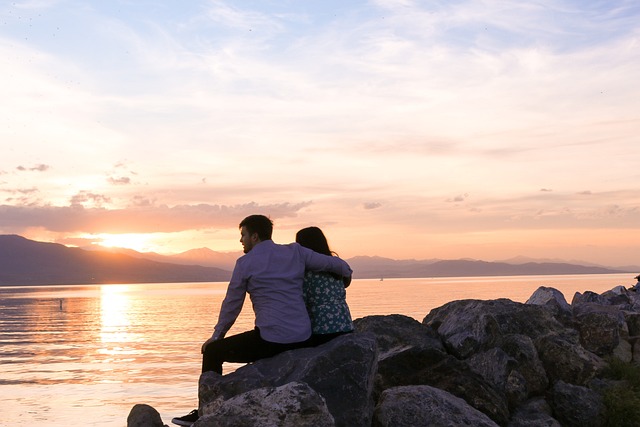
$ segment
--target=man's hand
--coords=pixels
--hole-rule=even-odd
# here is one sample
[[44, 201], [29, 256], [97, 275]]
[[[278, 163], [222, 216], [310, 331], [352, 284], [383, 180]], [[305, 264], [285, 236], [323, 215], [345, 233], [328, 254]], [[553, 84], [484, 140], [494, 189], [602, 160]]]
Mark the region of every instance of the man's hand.
[[341, 278], [343, 279], [342, 280], [345, 288], [346, 288], [350, 285], [352, 280], [352, 276], [345, 276]]
[[206, 346], [212, 342], [217, 340], [212, 337], [210, 338], [204, 342], [201, 348], [201, 353], [204, 354]]

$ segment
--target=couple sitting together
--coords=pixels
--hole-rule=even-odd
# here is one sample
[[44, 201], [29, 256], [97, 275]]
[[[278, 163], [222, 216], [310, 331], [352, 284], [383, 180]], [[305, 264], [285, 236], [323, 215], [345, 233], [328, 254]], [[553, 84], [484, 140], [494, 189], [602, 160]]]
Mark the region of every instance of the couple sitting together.
[[[251, 215], [240, 222], [241, 240], [245, 254], [238, 259], [234, 268], [213, 334], [202, 346], [202, 372], [212, 371], [222, 374], [223, 362], [246, 363], [274, 356], [285, 351], [324, 343], [339, 335], [353, 331], [353, 325], [346, 299], [345, 288], [350, 284], [352, 271], [348, 264], [332, 252], [322, 231], [316, 227], [310, 227], [300, 230], [296, 235], [296, 243], [286, 245], [276, 244], [271, 240], [273, 224], [268, 217], [261, 215]], [[247, 293], [250, 297], [255, 315], [255, 329], [232, 336], [225, 337], [241, 312]], [[186, 416], [175, 418], [171, 421], [177, 425], [190, 426], [198, 419], [198, 411], [194, 410]]]

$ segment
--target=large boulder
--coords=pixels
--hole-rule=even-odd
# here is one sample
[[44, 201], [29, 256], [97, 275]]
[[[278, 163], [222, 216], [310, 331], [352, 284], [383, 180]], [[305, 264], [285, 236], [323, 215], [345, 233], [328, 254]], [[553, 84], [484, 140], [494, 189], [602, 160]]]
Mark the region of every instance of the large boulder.
[[135, 404], [131, 410], [127, 418], [127, 427], [164, 427], [164, 424], [158, 411], [154, 408], [145, 404]]
[[628, 329], [623, 312], [614, 306], [591, 303], [585, 303], [574, 307], [574, 318], [577, 329], [580, 335], [580, 341], [584, 348], [600, 356], [604, 356], [611, 355], [615, 348], [619, 345], [621, 336], [628, 336]]
[[569, 316], [571, 313], [571, 307], [566, 300], [564, 296], [561, 292], [554, 288], [541, 286], [535, 291], [525, 304], [529, 304], [543, 306], [549, 308], [558, 316]]
[[515, 407], [527, 399], [528, 395], [527, 384], [526, 380], [518, 370], [518, 362], [510, 356], [501, 348], [496, 347], [487, 351], [476, 354], [468, 359], [468, 363], [472, 371], [477, 373], [495, 389], [499, 391], [506, 396], [509, 407]]
[[583, 385], [600, 373], [607, 367], [607, 363], [602, 359], [596, 355], [584, 349], [580, 344], [577, 333], [576, 332], [564, 334], [560, 333], [550, 333], [535, 340], [535, 344], [549, 381], [553, 383], [558, 380], [573, 384]]
[[539, 357], [534, 341], [528, 336], [520, 334], [508, 334], [503, 337], [501, 348], [503, 351], [517, 362], [516, 366], [512, 369], [525, 380], [525, 386], [528, 396], [537, 396], [542, 395], [547, 388], [549, 383], [545, 369], [543, 364]]
[[446, 352], [438, 334], [434, 330], [423, 325], [415, 319], [404, 315], [393, 314], [391, 315], [374, 315], [354, 320], [354, 328], [361, 333], [368, 332], [372, 333], [375, 337], [379, 351], [379, 355], [380, 359], [384, 359], [389, 355], [410, 347], [421, 348], [429, 348], [441, 352]]
[[423, 323], [437, 331], [448, 352], [460, 359], [465, 359], [475, 353], [488, 350], [501, 345], [504, 336], [510, 334], [519, 334], [528, 336], [535, 340], [539, 336], [556, 331], [562, 331], [567, 328], [556, 319], [551, 311], [542, 306], [518, 303], [507, 299], [495, 300], [463, 300], [451, 302], [433, 310], [424, 318]]
[[192, 427], [233, 427], [258, 426], [305, 427], [333, 427], [335, 424], [323, 398], [306, 383], [292, 382], [279, 387], [270, 387], [255, 389], [231, 398], [223, 402], [215, 412], [201, 417]]
[[508, 424], [508, 427], [562, 427], [559, 421], [552, 417], [552, 409], [545, 399], [541, 397], [536, 397], [524, 403], [514, 411], [511, 419]]
[[293, 382], [306, 383], [326, 401], [326, 405], [335, 420], [336, 426], [370, 426], [374, 403], [372, 398], [374, 376], [377, 369], [377, 349], [375, 339], [371, 334], [354, 333], [341, 336], [321, 346], [314, 348], [307, 348], [284, 352], [274, 357], [260, 360], [240, 368], [234, 372], [224, 376], [211, 372], [203, 373], [200, 378], [199, 390], [200, 412], [203, 416], [215, 413], [225, 402], [233, 397], [257, 388], [276, 387]]
[[602, 397], [597, 392], [585, 387], [569, 384], [559, 380], [554, 386], [552, 390], [551, 405], [556, 418], [561, 422], [563, 426], [572, 427], [600, 427], [606, 424], [605, 409]]
[[397, 386], [426, 385], [439, 388], [467, 401], [470, 405], [486, 414], [498, 423], [505, 423], [509, 416], [508, 406], [504, 393], [498, 390], [470, 368], [468, 363], [446, 353], [445, 349], [434, 330], [413, 319], [402, 316], [393, 315], [391, 316], [371, 316], [356, 320], [354, 324], [357, 330], [375, 333], [379, 348], [378, 368], [375, 380], [374, 397], [377, 401], [384, 391]]
[[384, 391], [375, 410], [373, 423], [373, 427], [403, 427], [426, 426], [451, 427], [467, 426], [482, 427], [499, 427], [496, 423], [484, 414], [470, 406], [463, 400], [454, 396], [447, 392], [430, 386], [407, 386], [392, 388]]

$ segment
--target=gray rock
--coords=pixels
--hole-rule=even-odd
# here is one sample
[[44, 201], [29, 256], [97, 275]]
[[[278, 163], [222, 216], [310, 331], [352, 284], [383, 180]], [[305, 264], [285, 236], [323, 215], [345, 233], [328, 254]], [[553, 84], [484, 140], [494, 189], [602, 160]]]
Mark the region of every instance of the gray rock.
[[526, 335], [516, 334], [504, 335], [501, 348], [511, 357], [517, 361], [517, 370], [526, 381], [527, 396], [542, 395], [547, 388], [549, 383], [543, 364], [539, 358], [537, 350], [532, 339]]
[[276, 387], [292, 382], [302, 382], [307, 384], [325, 399], [328, 408], [338, 426], [370, 426], [374, 403], [372, 396], [374, 379], [377, 368], [377, 349], [375, 338], [370, 334], [353, 333], [339, 337], [317, 348], [306, 348], [282, 353], [274, 357], [260, 360], [240, 368], [234, 372], [224, 376], [211, 372], [201, 374], [199, 389], [200, 410], [203, 415], [213, 414], [227, 400], [237, 395], [257, 388], [268, 387]]
[[438, 351], [445, 352], [444, 347], [437, 333], [432, 329], [422, 324], [415, 319], [407, 316], [394, 314], [392, 315], [374, 315], [354, 320], [354, 328], [359, 332], [371, 332], [375, 337], [379, 352], [379, 358], [384, 359], [388, 355], [409, 347], [430, 348]]
[[586, 383], [604, 370], [607, 365], [605, 361], [596, 355], [586, 350], [580, 345], [577, 334], [550, 333], [537, 339], [535, 343], [538, 353], [546, 372], [549, 381], [553, 382], [559, 380], [574, 384], [582, 385]]
[[127, 418], [127, 427], [161, 427], [165, 426], [158, 411], [154, 408], [145, 404], [135, 404], [131, 410]]
[[376, 398], [385, 390], [398, 386], [419, 385], [427, 385], [441, 389], [467, 401], [470, 405], [486, 414], [498, 424], [505, 423], [509, 416], [507, 400], [504, 394], [495, 389], [479, 375], [471, 370], [466, 361], [461, 361], [450, 355], [439, 353], [429, 349], [411, 348], [380, 361], [376, 381]]
[[602, 305], [608, 305], [609, 303], [607, 299], [596, 293], [591, 291], [587, 291], [583, 293], [576, 292], [571, 303], [572, 306], [576, 306], [580, 304], [592, 302]]
[[630, 342], [626, 340], [621, 339], [618, 345], [613, 349], [612, 356], [617, 359], [628, 363], [633, 361], [633, 348]]
[[[377, 374], [375, 378], [374, 400], [378, 400], [383, 391], [392, 387], [410, 385], [428, 385], [445, 390], [458, 397], [466, 400], [470, 405], [483, 412], [500, 424], [508, 419], [508, 408], [504, 394], [496, 390], [478, 374], [473, 372], [465, 361], [461, 361], [446, 353], [443, 346], [431, 329], [412, 319], [401, 316], [372, 316], [354, 321], [357, 330], [364, 330], [376, 333], [376, 338], [380, 348]], [[377, 334], [379, 330], [381, 334], [381, 339]]]
[[640, 312], [623, 311], [624, 318], [627, 325], [627, 329], [629, 337], [640, 337]]
[[571, 307], [566, 300], [563, 294], [556, 289], [542, 286], [538, 288], [526, 302], [525, 304], [530, 304], [544, 306], [550, 308], [557, 314], [571, 314]]
[[519, 334], [528, 336], [533, 339], [550, 332], [562, 331], [567, 328], [553, 317], [553, 313], [541, 306], [514, 302], [507, 299], [489, 300], [490, 301], [470, 300], [454, 301], [431, 311], [422, 323], [435, 329], [443, 341], [446, 349], [457, 358], [464, 359], [475, 353], [482, 352], [501, 345], [503, 337], [508, 334]]
[[623, 310], [630, 309], [633, 304], [633, 300], [632, 293], [622, 286], [618, 286], [614, 288], [601, 294], [601, 297], [606, 300], [608, 305], [617, 306], [618, 308]]
[[473, 372], [477, 373], [497, 390], [503, 393], [507, 398], [509, 407], [515, 407], [527, 399], [528, 393], [526, 380], [518, 370], [518, 362], [499, 347], [475, 355], [468, 359], [468, 364]]
[[550, 405], [541, 397], [534, 398], [526, 402], [515, 410], [511, 419], [508, 424], [508, 427], [562, 427], [559, 421], [552, 417], [552, 411]]
[[484, 414], [470, 406], [463, 400], [444, 391], [430, 386], [407, 386], [392, 388], [384, 391], [374, 413], [373, 427], [409, 427], [420, 426], [457, 427], [462, 426], [485, 427], [497, 427], [498, 425]]
[[551, 405], [556, 418], [561, 422], [563, 426], [574, 427], [599, 427], [605, 425], [605, 409], [602, 398], [598, 393], [585, 387], [569, 384], [559, 380], [554, 386], [552, 392]]
[[334, 420], [328, 410], [324, 399], [305, 383], [293, 382], [279, 387], [271, 387], [256, 389], [243, 393], [223, 402], [216, 411], [200, 418], [192, 427], [243, 427], [247, 426], [260, 427], [270, 427], [274, 426], [287, 427], [331, 427], [335, 426]]
[[580, 335], [580, 341], [584, 348], [600, 356], [604, 356], [611, 355], [614, 349], [619, 345], [621, 333], [628, 336], [628, 330], [624, 315], [620, 310], [613, 306], [590, 303], [577, 305], [574, 309], [574, 319], [578, 331]]

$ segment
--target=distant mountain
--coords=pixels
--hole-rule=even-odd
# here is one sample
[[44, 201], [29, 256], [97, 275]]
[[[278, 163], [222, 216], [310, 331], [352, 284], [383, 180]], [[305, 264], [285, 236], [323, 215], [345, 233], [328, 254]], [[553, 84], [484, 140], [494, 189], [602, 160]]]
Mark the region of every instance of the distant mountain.
[[174, 255], [168, 257], [175, 263], [196, 264], [205, 266], [216, 267], [224, 269], [233, 270], [236, 260], [243, 255], [243, 251], [231, 252], [217, 252], [205, 247], [191, 250]]
[[354, 271], [354, 278], [385, 278], [450, 277], [495, 276], [542, 275], [577, 274], [609, 274], [629, 272], [634, 270], [621, 270], [603, 267], [578, 265], [559, 262], [526, 262], [522, 264], [512, 264], [504, 262], [490, 262], [466, 259], [454, 260], [395, 260], [386, 258], [361, 256], [347, 260]]
[[111, 283], [200, 282], [225, 281], [231, 277], [231, 272], [217, 268], [192, 265], [182, 265], [153, 261], [115, 252], [99, 251], [89, 251], [78, 248], [70, 248], [60, 244], [37, 242], [15, 235], [0, 235], [0, 285], [43, 285], [72, 284]]
[[579, 265], [584, 266], [599, 267], [616, 270], [624, 272], [640, 272], [640, 265], [605, 266], [605, 265], [579, 260], [571, 260], [551, 259], [547, 258], [541, 259], [537, 259], [521, 256], [517, 256], [500, 262], [511, 264], [540, 263], [555, 263]]
[[205, 247], [205, 248], [192, 249], [184, 252], [172, 255], [164, 255], [152, 252], [138, 252], [132, 249], [122, 248], [104, 247], [97, 245], [82, 247], [82, 249], [93, 251], [102, 251], [125, 254], [133, 257], [147, 259], [159, 262], [187, 265], [198, 265], [218, 268], [229, 271], [233, 270], [236, 260], [243, 254], [242, 251], [234, 252], [217, 252]]
[[[128, 249], [91, 247], [86, 249], [70, 248], [60, 244], [37, 242], [15, 235], [0, 235], [0, 285], [80, 284], [103, 283], [202, 282], [229, 280], [235, 261], [242, 253], [219, 253], [206, 248], [196, 249], [170, 256], [153, 253], [142, 253]], [[382, 257], [359, 256], [347, 259], [354, 272], [354, 279], [386, 278], [449, 277], [583, 274], [639, 273], [640, 267], [612, 268], [602, 266], [573, 264], [554, 260], [538, 262], [522, 257], [502, 262], [489, 262], [470, 259], [448, 260], [433, 259], [425, 260], [396, 260]]]

